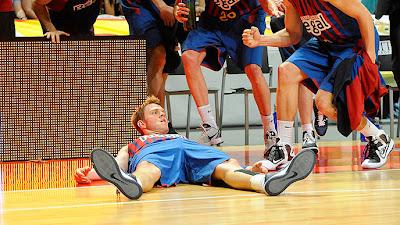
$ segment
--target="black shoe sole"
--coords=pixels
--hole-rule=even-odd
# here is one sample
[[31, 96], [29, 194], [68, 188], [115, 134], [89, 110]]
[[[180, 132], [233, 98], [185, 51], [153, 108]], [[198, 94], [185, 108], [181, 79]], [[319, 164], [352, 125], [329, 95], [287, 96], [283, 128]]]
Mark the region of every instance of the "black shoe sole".
[[106, 151], [100, 149], [96, 149], [91, 152], [91, 159], [94, 168], [98, 175], [103, 179], [115, 185], [124, 195], [130, 199], [136, 200], [142, 195], [143, 191], [142, 187], [135, 181], [127, 179], [122, 175], [119, 167], [113, 156]]
[[305, 178], [312, 172], [314, 167], [316, 163], [316, 156], [313, 150], [309, 149], [300, 152], [294, 157], [289, 165], [280, 171], [269, 177], [264, 185], [264, 189], [268, 195], [273, 196], [279, 195], [281, 193], [291, 184], [297, 181], [301, 180]]
[[319, 151], [319, 148], [316, 146], [311, 146], [307, 147], [302, 147], [303, 152], [305, 150], [311, 150], [317, 155]]

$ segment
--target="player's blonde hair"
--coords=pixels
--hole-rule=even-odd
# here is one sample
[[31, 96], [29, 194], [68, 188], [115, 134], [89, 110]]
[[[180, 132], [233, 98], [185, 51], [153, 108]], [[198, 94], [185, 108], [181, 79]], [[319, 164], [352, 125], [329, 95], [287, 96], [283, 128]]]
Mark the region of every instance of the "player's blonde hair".
[[140, 133], [143, 135], [143, 133], [141, 129], [138, 125], [138, 121], [140, 120], [144, 120], [144, 111], [146, 106], [152, 104], [156, 104], [161, 105], [161, 104], [160, 100], [156, 97], [152, 95], [151, 95], [138, 107], [136, 108], [131, 117], [131, 123], [134, 128]]

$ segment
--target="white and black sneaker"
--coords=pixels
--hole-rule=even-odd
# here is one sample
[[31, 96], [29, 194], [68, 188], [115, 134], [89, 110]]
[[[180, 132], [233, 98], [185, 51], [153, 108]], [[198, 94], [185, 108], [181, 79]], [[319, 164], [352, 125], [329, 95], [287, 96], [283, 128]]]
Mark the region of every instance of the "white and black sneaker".
[[264, 157], [266, 153], [273, 145], [275, 145], [277, 141], [277, 135], [276, 131], [270, 130], [271, 131], [267, 131], [264, 136], [264, 142], [265, 144]]
[[220, 130], [216, 127], [213, 127], [210, 125], [206, 123], [204, 123], [200, 125], [203, 130], [203, 131], [200, 137], [199, 143], [210, 146], [219, 145], [224, 142], [222, 141]]
[[267, 174], [265, 180], [264, 189], [267, 194], [271, 196], [275, 196], [281, 193], [291, 184], [297, 181], [301, 180], [305, 178], [312, 172], [314, 167], [316, 163], [316, 156], [313, 150], [308, 149], [302, 151], [296, 155], [286, 167], [279, 171], [271, 174]]
[[384, 131], [380, 130], [379, 134], [376, 136], [367, 137], [365, 138], [369, 141], [368, 142], [364, 149], [362, 157], [362, 162], [361, 166], [364, 168], [379, 168], [386, 164], [386, 163], [388, 159], [389, 155], [393, 149], [394, 145], [394, 141], [386, 135]]
[[293, 158], [295, 154], [292, 148], [289, 144], [281, 142], [278, 137], [277, 139], [276, 137], [276, 143], [269, 148], [264, 154], [264, 159], [266, 160], [261, 160], [263, 166], [269, 170], [276, 170], [280, 165], [284, 165], [285, 164]]
[[316, 140], [314, 131], [313, 131], [310, 133], [309, 133], [305, 131], [304, 130], [303, 135], [302, 150], [306, 150], [309, 149], [313, 150], [315, 154], [318, 154], [318, 147], [316, 143]]
[[121, 170], [113, 156], [106, 151], [100, 149], [96, 149], [91, 152], [91, 159], [94, 168], [98, 175], [103, 179], [111, 183], [117, 187], [119, 191], [123, 193], [127, 197], [130, 199], [138, 199], [142, 195], [143, 191], [141, 186], [133, 175], [129, 175]]
[[314, 122], [314, 128], [316, 132], [319, 136], [323, 136], [326, 134], [328, 127], [328, 118], [324, 115], [321, 113], [320, 113], [315, 104], [315, 101], [313, 106], [315, 119]]

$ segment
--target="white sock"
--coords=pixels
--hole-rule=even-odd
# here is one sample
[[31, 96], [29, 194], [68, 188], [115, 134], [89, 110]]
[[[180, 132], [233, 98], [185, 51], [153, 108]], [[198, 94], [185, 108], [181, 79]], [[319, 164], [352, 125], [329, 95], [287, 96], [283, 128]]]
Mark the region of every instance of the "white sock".
[[217, 125], [214, 117], [212, 113], [211, 107], [210, 105], [207, 105], [203, 106], [197, 107], [202, 121], [204, 123], [206, 123], [213, 127], [217, 127]]
[[306, 133], [312, 134], [313, 128], [312, 123], [307, 123], [309, 124], [302, 124], [302, 131], [304, 132], [308, 132]]
[[264, 188], [265, 176], [264, 174], [259, 174], [255, 175], [250, 178], [250, 182], [252, 189], [258, 192], [264, 192]]
[[293, 127], [294, 121], [283, 121], [279, 120], [277, 121], [278, 127], [278, 136], [282, 142], [289, 144], [291, 147], [293, 144], [293, 139], [292, 137], [294, 128]]
[[263, 125], [264, 130], [264, 134], [265, 134], [269, 131], [276, 131], [275, 127], [273, 114], [269, 114], [271, 115], [260, 115], [261, 117], [261, 121]]
[[379, 133], [379, 129], [368, 119], [367, 118], [367, 122], [365, 126], [365, 127], [358, 131], [361, 133], [366, 137], [375, 136], [377, 136]]

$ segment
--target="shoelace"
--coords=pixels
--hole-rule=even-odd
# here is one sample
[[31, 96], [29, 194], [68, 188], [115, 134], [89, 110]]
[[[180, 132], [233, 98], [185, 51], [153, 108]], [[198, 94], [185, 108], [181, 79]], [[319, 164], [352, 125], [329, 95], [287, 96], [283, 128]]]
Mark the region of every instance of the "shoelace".
[[377, 143], [380, 141], [376, 139], [373, 140], [371, 140], [367, 143], [366, 148], [364, 154], [364, 159], [373, 159], [378, 161], [380, 160], [376, 152], [377, 148]]
[[[265, 158], [272, 162], [276, 159], [284, 158], [283, 147], [283, 146], [275, 144], [275, 145], [272, 146], [269, 152], [266, 152], [265, 156], [264, 154], [264, 158]], [[267, 153], [268, 155], [269, 156], [265, 157]]]
[[321, 127], [325, 126], [327, 119], [325, 118], [323, 114], [318, 113], [317, 120], [318, 127], [319, 126]]
[[306, 131], [303, 137], [303, 142], [308, 142], [312, 141], [315, 142], [315, 138], [312, 136], [313, 135], [307, 132]]

